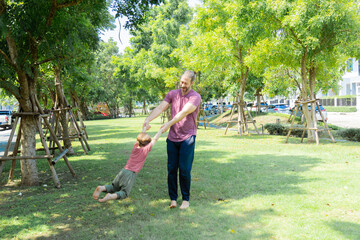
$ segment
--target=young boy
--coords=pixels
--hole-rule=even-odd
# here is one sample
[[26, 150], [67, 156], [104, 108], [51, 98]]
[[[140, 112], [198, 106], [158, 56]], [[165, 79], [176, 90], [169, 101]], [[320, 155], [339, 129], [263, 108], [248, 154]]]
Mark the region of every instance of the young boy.
[[[137, 136], [137, 141], [134, 145], [130, 157], [125, 166], [114, 179], [111, 185], [105, 185], [97, 187], [93, 194], [93, 198], [101, 202], [105, 202], [109, 200], [119, 199], [123, 199], [128, 197], [137, 175], [137, 174], [142, 168], [145, 162], [147, 156], [150, 151], [159, 138], [163, 130], [160, 130], [154, 137], [153, 139], [147, 134], [143, 132]], [[99, 199], [100, 192], [108, 192], [103, 199]]]

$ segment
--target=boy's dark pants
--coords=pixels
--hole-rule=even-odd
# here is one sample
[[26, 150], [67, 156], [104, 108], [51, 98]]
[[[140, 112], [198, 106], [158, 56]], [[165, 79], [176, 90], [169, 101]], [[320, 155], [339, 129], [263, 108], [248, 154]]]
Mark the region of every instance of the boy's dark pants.
[[178, 170], [179, 168], [179, 173], [180, 187], [182, 195], [182, 199], [189, 202], [190, 195], [191, 173], [192, 165], [194, 157], [195, 141], [196, 136], [194, 135], [181, 142], [173, 142], [168, 139], [167, 140], [168, 167], [168, 187], [170, 199], [176, 201], [178, 196], [177, 185], [177, 178]]
[[112, 185], [106, 185], [105, 184], [106, 192], [111, 193], [116, 193], [118, 199], [124, 199], [128, 197], [135, 181], [137, 174], [134, 172], [126, 169], [122, 169], [115, 178], [112, 183]]

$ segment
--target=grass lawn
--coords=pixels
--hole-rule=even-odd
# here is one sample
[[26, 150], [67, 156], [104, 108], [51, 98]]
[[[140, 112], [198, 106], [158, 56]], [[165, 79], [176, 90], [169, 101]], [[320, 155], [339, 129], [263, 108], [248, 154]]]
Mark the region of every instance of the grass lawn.
[[[137, 178], [129, 198], [125, 200], [100, 203], [92, 199], [92, 194], [97, 185], [110, 183], [128, 159], [136, 136], [142, 125], [144, 117], [109, 120], [86, 121], [91, 150], [88, 155], [84, 155], [79, 142], [74, 142], [76, 155], [68, 158], [78, 176], [74, 179], [62, 159], [55, 165], [62, 187], [58, 189], [54, 188], [49, 168], [44, 160], [38, 160], [38, 166], [41, 185], [37, 187], [23, 187], [17, 186], [20, 176], [19, 163], [15, 173], [16, 179], [15, 184], [5, 185], [10, 164], [7, 163], [2, 176], [0, 188], [0, 239], [7, 239], [360, 239], [360, 144], [353, 142], [338, 142], [334, 144], [322, 139], [319, 145], [305, 143], [301, 144], [298, 138], [291, 137], [287, 145], [283, 136], [255, 135], [239, 137], [236, 132], [230, 131], [224, 137], [224, 130], [199, 128], [196, 143], [196, 151], [192, 174], [191, 204], [188, 210], [168, 209], [169, 201], [167, 191], [166, 148], [165, 133], [150, 153], [144, 166]], [[153, 136], [161, 125], [158, 118], [150, 131]]]

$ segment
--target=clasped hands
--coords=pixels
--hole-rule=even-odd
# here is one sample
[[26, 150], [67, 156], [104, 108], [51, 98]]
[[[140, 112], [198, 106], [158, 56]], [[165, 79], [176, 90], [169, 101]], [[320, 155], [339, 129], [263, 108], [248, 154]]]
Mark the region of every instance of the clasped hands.
[[[161, 131], [161, 133], [163, 133], [167, 131], [171, 126], [168, 121], [167, 123], [163, 124], [160, 129]], [[149, 124], [150, 123], [145, 121], [143, 125], [143, 129], [142, 132], [145, 132], [151, 128], [151, 125]]]

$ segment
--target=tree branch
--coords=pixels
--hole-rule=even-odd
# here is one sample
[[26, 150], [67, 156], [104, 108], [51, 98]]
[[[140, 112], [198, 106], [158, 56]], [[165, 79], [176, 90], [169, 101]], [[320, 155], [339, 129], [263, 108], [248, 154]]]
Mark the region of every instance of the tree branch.
[[52, 0], [52, 4], [49, 15], [47, 19], [46, 25], [49, 26], [51, 25], [57, 11], [63, 8], [69, 7], [77, 5], [83, 1], [84, 0], [74, 0], [60, 4], [57, 3], [57, 0]]
[[73, 0], [71, 1], [57, 5], [57, 9], [59, 10], [59, 9], [73, 6], [77, 5], [83, 1], [84, 0]]
[[0, 49], [0, 54], [4, 56], [5, 60], [10, 64], [13, 69], [14, 67], [14, 70], [17, 70], [17, 66], [13, 63], [7, 54]]
[[[291, 27], [288, 27], [288, 28], [295, 39], [301, 46], [305, 47], [301, 41], [297, 36], [294, 31]], [[271, 16], [280, 24], [281, 27], [282, 25], [282, 21], [276, 17], [275, 16]]]
[[295, 39], [302, 47], [305, 47], [301, 41], [297, 36], [293, 29], [289, 27], [290, 28], [288, 28]]
[[6, 8], [6, 4], [4, 0], [0, 0], [0, 15], [4, 13]]
[[21, 98], [20, 91], [19, 93], [19, 88], [17, 87], [12, 83], [4, 78], [0, 78], [0, 88], [2, 88], [9, 92], [15, 97], [18, 99]]

